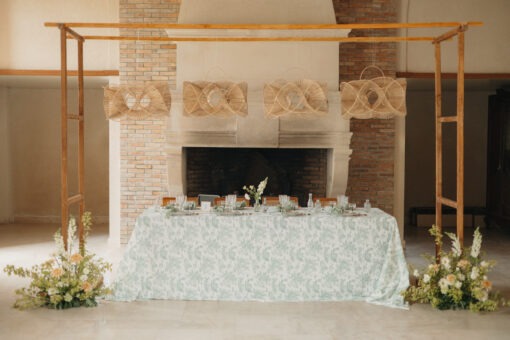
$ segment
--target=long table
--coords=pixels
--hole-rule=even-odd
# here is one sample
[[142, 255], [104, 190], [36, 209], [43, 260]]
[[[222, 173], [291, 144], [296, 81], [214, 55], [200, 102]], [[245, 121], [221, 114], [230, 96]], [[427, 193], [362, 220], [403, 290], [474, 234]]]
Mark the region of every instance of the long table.
[[189, 216], [169, 216], [163, 209], [149, 208], [137, 218], [135, 228], [119, 265], [113, 287], [115, 292], [111, 299], [119, 301], [129, 301], [146, 299], [257, 301], [325, 301], [358, 300], [395, 307], [406, 307], [400, 293], [409, 286], [409, 276], [395, 218], [377, 209], [372, 209], [367, 216], [343, 216], [321, 213], [299, 216], [287, 216], [280, 213], [249, 213], [236, 216], [226, 216], [212, 213]]

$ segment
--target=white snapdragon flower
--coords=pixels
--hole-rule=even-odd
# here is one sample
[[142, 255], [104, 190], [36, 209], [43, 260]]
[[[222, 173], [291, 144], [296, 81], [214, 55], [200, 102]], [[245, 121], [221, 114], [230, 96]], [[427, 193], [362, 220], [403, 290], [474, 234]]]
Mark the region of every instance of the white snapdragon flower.
[[48, 295], [54, 295], [58, 293], [58, 290], [55, 288], [49, 288], [48, 291]]
[[419, 271], [417, 270], [419, 269], [414, 269], [413, 274], [414, 277], [418, 278], [420, 275]]
[[477, 267], [473, 267], [471, 272], [470, 277], [472, 280], [476, 280], [477, 279], [479, 275], [479, 271]]
[[447, 236], [451, 239], [452, 243], [452, 251], [453, 255], [457, 257], [461, 256], [462, 252], [462, 248], [460, 244], [460, 242], [456, 235], [452, 233], [446, 233]]
[[471, 253], [470, 254], [473, 258], [477, 258], [479, 255], [481, 248], [482, 240], [482, 236], [478, 228], [475, 230], [473, 242], [471, 249]]
[[424, 274], [423, 278], [423, 282], [426, 283], [430, 282], [430, 275], [426, 274]]
[[462, 287], [462, 282], [461, 281], [457, 281], [456, 283], [455, 281], [455, 286], [458, 290], [459, 289]]

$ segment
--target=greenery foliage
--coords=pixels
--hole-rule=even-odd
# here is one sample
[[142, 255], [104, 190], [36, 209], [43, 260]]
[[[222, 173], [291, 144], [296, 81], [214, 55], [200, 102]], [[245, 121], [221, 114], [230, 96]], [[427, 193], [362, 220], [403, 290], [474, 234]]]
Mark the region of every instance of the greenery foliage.
[[20, 309], [38, 308], [44, 306], [49, 308], [62, 309], [84, 306], [88, 307], [97, 306], [96, 298], [112, 293], [103, 283], [103, 276], [105, 272], [111, 270], [111, 264], [86, 251], [86, 242], [92, 223], [92, 218], [90, 212], [86, 212], [82, 218], [84, 229], [84, 239], [81, 245], [77, 245], [76, 230], [76, 222], [74, 218], [70, 219], [68, 228], [67, 251], [64, 246], [64, 240], [59, 230], [55, 233], [54, 238], [57, 249], [48, 261], [28, 269], [11, 265], [6, 266], [3, 271], [9, 274], [31, 279], [30, 286], [15, 290], [17, 297], [14, 307]]
[[[414, 270], [413, 274], [417, 279], [417, 285], [409, 287], [402, 295], [408, 302], [429, 303], [434, 307], [442, 310], [449, 309], [468, 309], [475, 312], [496, 310], [498, 306], [506, 303], [498, 294], [492, 290], [492, 282], [488, 279], [487, 275], [494, 266], [496, 262], [482, 260], [481, 255], [482, 236], [477, 227], [471, 248], [462, 249], [459, 240], [455, 234], [445, 233], [451, 240], [452, 244], [450, 252], [446, 253], [441, 251], [439, 255], [440, 260], [437, 264], [436, 257], [426, 256], [431, 262], [424, 271]], [[443, 236], [437, 227], [433, 226], [429, 231], [431, 235], [435, 237], [435, 242], [442, 250]]]

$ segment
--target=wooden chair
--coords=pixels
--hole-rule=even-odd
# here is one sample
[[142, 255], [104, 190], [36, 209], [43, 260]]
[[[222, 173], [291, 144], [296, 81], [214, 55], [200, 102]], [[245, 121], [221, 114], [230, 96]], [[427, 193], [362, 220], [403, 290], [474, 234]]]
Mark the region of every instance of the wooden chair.
[[[271, 206], [279, 205], [279, 197], [273, 196], [265, 196], [262, 200], [263, 203], [265, 197], [266, 200], [266, 205]], [[298, 199], [297, 197], [291, 196], [290, 195], [290, 200], [295, 203], [298, 204], [299, 204]]]
[[[163, 197], [162, 200], [162, 206], [165, 206], [169, 204], [169, 203], [173, 203], [176, 201], [176, 197]], [[197, 207], [199, 202], [198, 198], [199, 197], [187, 197], [187, 201], [190, 202], [194, 202]]]
[[322, 206], [336, 205], [337, 204], [337, 200], [336, 198], [326, 197], [316, 197], [318, 198], [313, 198], [315, 204], [316, 200], [319, 200]]
[[[221, 205], [225, 203], [225, 197], [218, 197], [214, 199], [214, 206]], [[237, 197], [236, 200], [236, 202], [243, 202], [243, 200], [246, 204], [246, 207], [249, 207], [250, 205], [250, 201], [245, 199], [244, 197]]]

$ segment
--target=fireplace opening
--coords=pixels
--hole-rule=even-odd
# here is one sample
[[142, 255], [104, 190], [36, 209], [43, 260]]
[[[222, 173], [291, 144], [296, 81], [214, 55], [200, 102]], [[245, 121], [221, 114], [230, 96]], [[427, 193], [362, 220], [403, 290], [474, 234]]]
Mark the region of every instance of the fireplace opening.
[[236, 148], [219, 148], [189, 147], [184, 149], [186, 161], [186, 194], [191, 197], [200, 194], [215, 194], [223, 196], [234, 193], [241, 195], [245, 194], [242, 187], [251, 184], [256, 185], [267, 176], [268, 182], [264, 195], [269, 196], [276, 196], [280, 194], [285, 194], [298, 197], [300, 205], [306, 205], [308, 193], [312, 193], [315, 197], [325, 197], [327, 182], [327, 161], [328, 149], [300, 149]]

